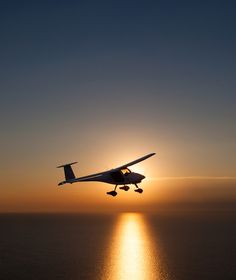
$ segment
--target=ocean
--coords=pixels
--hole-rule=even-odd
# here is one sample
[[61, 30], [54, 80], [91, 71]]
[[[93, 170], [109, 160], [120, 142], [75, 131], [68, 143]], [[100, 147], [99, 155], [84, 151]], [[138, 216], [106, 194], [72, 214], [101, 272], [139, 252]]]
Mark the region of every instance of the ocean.
[[0, 280], [37, 279], [49, 280], [58, 279], [73, 280], [78, 279], [101, 280], [151, 280], [158, 279], [165, 280], [236, 279], [236, 214], [232, 212], [163, 212], [154, 214], [132, 213], [123, 213], [111, 215], [96, 214], [0, 214]]

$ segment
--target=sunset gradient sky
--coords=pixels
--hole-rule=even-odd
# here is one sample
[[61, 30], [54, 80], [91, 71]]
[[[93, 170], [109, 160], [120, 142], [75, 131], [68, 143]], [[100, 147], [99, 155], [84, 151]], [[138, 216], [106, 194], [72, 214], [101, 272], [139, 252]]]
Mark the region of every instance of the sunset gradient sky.
[[[236, 201], [236, 68], [235, 64], [236, 36], [236, 5], [234, 1], [173, 1], [120, 1], [2, 1], [0, 5], [0, 85], [1, 159], [0, 212], [95, 211], [151, 210], [185, 204], [189, 208], [199, 205], [217, 205], [235, 207]], [[104, 194], [113, 186], [97, 183], [84, 183], [65, 186], [60, 189], [56, 185], [63, 177], [62, 170], [56, 169], [57, 165], [73, 161], [80, 162], [75, 167], [76, 176], [80, 176], [109, 169], [133, 160], [150, 152], [157, 152], [156, 156], [136, 166], [132, 170], [145, 173], [147, 178], [143, 183], [144, 192], [141, 196], [131, 191], [127, 193], [121, 191], [115, 199]]]

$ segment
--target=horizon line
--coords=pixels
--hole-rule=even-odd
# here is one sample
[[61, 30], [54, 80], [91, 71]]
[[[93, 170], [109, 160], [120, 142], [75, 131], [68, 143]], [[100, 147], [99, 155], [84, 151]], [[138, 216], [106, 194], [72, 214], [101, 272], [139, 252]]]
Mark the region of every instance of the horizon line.
[[236, 180], [236, 176], [171, 176], [169, 177], [153, 177], [146, 180], [153, 181], [171, 180], [182, 180], [186, 179], [201, 180]]

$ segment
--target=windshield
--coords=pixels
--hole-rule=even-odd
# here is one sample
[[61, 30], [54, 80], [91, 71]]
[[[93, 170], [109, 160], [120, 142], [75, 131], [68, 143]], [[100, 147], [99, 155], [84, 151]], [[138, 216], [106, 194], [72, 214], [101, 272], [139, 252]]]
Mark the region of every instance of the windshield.
[[129, 174], [130, 173], [132, 172], [127, 168], [123, 168], [125, 169], [121, 169], [121, 172], [125, 175]]

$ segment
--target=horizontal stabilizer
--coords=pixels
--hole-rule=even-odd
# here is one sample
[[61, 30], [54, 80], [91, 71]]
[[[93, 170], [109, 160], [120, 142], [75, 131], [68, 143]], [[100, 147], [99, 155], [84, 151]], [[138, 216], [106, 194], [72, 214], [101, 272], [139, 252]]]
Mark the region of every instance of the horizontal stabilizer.
[[70, 163], [58, 166], [57, 168], [59, 168], [72, 165], [77, 163], [79, 162], [74, 162]]

